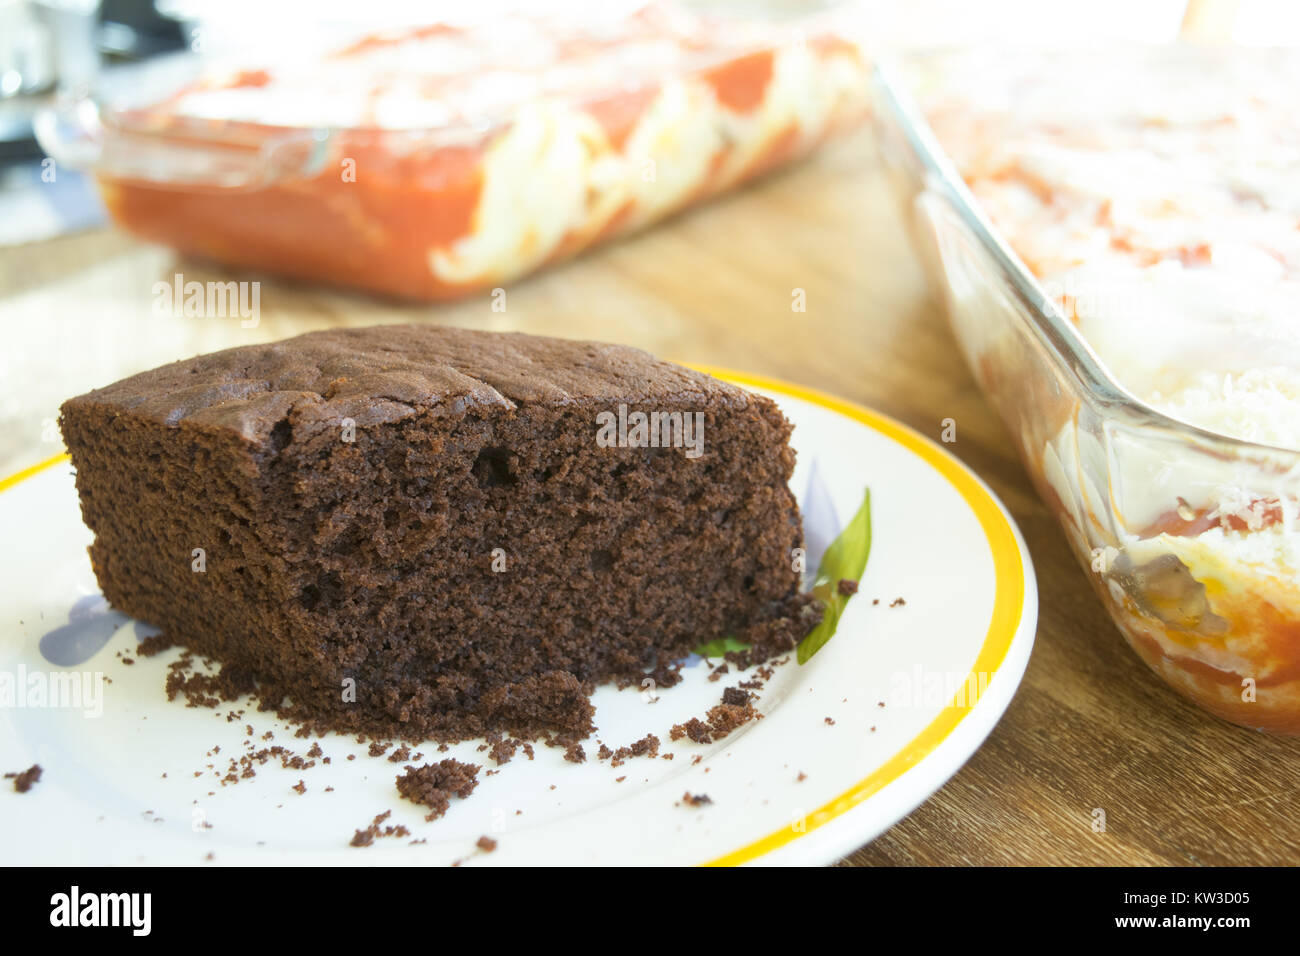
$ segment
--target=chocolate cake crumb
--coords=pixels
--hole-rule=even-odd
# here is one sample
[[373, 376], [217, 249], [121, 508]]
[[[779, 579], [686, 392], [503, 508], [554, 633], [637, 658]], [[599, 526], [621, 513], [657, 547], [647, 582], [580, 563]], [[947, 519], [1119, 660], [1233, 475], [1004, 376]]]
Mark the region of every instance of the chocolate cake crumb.
[[255, 682], [250, 671], [230, 665], [222, 666], [215, 675], [195, 670], [195, 656], [187, 650], [175, 661], [168, 665], [168, 672], [165, 682], [165, 690], [168, 701], [174, 700], [177, 696], [185, 696], [187, 707], [216, 709], [224, 701], [235, 700], [254, 690]]
[[683, 723], [675, 725], [670, 729], [670, 740], [677, 741], [686, 737], [697, 743], [707, 744], [712, 742], [709, 725], [698, 718], [693, 718]]
[[828, 716], [824, 718], [824, 722], [829, 726], [835, 726], [835, 720]]
[[564, 759], [569, 762], [576, 763], [581, 763], [585, 762], [586, 758], [585, 750], [580, 743], [575, 742], [566, 748], [564, 755]]
[[902, 597], [897, 597], [888, 605], [892, 608], [906, 605], [906, 600]]
[[495, 851], [498, 845], [498, 841], [488, 836], [484, 835], [479, 838], [476, 842], [476, 846], [479, 850], [489, 853]]
[[754, 663], [750, 650], [746, 649], [729, 651], [724, 656], [725, 660], [742, 672], [749, 669]]
[[393, 825], [383, 826], [384, 822], [390, 816], [392, 811], [388, 810], [380, 813], [374, 817], [370, 825], [363, 829], [356, 830], [354, 836], [350, 842], [352, 847], [363, 847], [372, 845], [375, 839], [383, 837], [397, 837], [404, 838], [410, 836], [410, 830], [404, 825]]
[[395, 763], [402, 763], [411, 759], [411, 751], [409, 747], [405, 746], [401, 746], [387, 756], [387, 761]]
[[759, 717], [757, 713], [748, 701], [742, 705], [736, 705], [723, 703], [711, 708], [707, 713], [709, 724], [714, 740], [720, 740], [741, 726]]
[[506, 738], [497, 742], [493, 745], [489, 754], [490, 758], [499, 766], [508, 763], [514, 756], [518, 748], [520, 742], [512, 738]]
[[396, 787], [402, 797], [413, 802], [430, 808], [432, 812], [426, 816], [426, 820], [432, 821], [444, 815], [450, 807], [450, 797], [454, 795], [463, 799], [469, 796], [478, 784], [477, 775], [481, 769], [480, 765], [465, 763], [452, 758], [447, 758], [437, 763], [419, 767], [409, 766], [405, 768], [405, 773], [396, 777]]
[[722, 698], [722, 703], [730, 705], [743, 706], [750, 701], [750, 694], [746, 691], [737, 687], [730, 687], [725, 689]]
[[706, 794], [693, 794], [686, 792], [683, 796], [681, 803], [686, 806], [697, 807], [712, 804], [711, 798]]
[[382, 756], [389, 748], [392, 744], [375, 741], [370, 744], [368, 752], [370, 757], [375, 757]]
[[739, 688], [727, 688], [724, 692], [721, 703], [711, 708], [707, 713], [705, 719], [693, 718], [681, 724], [674, 725], [670, 731], [670, 739], [676, 741], [686, 737], [697, 743], [706, 744], [722, 739], [739, 727], [762, 716], [753, 708], [752, 695]]
[[[660, 739], [654, 734], [649, 734], [631, 744], [608, 753], [611, 759], [611, 766], [616, 768], [622, 765], [627, 759], [644, 756], [652, 758], [658, 756], [661, 743]], [[602, 746], [603, 751], [609, 749]]]
[[837, 584], [837, 590], [840, 595], [845, 596], [851, 596], [857, 593], [859, 584], [857, 580], [849, 579], [840, 579]]
[[4, 773], [4, 779], [13, 779], [13, 790], [18, 793], [27, 793], [41, 778], [44, 769], [39, 764], [35, 764], [26, 770], [19, 772]]
[[139, 657], [150, 658], [174, 646], [171, 638], [164, 634], [148, 636], [138, 642], [136, 651]]
[[683, 665], [683, 660], [672, 660], [660, 664], [644, 676], [654, 681], [654, 686], [661, 688], [671, 688], [680, 683], [683, 678], [681, 672]]
[[300, 795], [306, 793], [306, 787], [304, 782], [300, 779], [291, 789], [292, 789]]

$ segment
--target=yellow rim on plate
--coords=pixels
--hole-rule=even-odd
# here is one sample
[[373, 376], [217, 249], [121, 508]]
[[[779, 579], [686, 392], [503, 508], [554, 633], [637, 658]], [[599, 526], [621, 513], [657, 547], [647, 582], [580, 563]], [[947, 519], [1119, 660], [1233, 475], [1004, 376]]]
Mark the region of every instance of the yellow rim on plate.
[[[959, 492], [975, 514], [986, 537], [995, 567], [995, 602], [986, 636], [971, 671], [993, 675], [1001, 666], [1017, 632], [1025, 600], [1024, 568], [1014, 531], [998, 504], [964, 465], [916, 431], [880, 413], [811, 388], [754, 375], [706, 366], [691, 366], [735, 384], [787, 395], [841, 414], [898, 443], [928, 463]], [[982, 696], [986, 682], [975, 682], [975, 687], [962, 689], [934, 720], [879, 768], [838, 796], [806, 816], [802, 830], [787, 826], [736, 850], [706, 862], [707, 866], [737, 865], [757, 859], [842, 816], [897, 779], [936, 749], [957, 727]], [[63, 452], [0, 480], [0, 493], [70, 458]]]
[[69, 456], [65, 451], [0, 480], [0, 492], [8, 489], [36, 474], [62, 462], [69, 460]]
[[[964, 465], [916, 431], [880, 413], [811, 388], [741, 372], [704, 366], [693, 367], [735, 384], [791, 396], [848, 417], [895, 441], [927, 462], [959, 492], [975, 514], [987, 539], [995, 569], [995, 597], [989, 627], [971, 671], [994, 675], [1004, 661], [1017, 632], [1025, 601], [1024, 567], [1014, 531], [998, 504]], [[900, 777], [938, 747], [953, 732], [982, 696], [986, 683], [978, 680], [972, 688], [963, 688], [935, 719], [879, 768], [841, 794], [806, 816], [801, 831], [789, 826], [703, 864], [710, 866], [738, 865], [757, 859], [840, 817]]]

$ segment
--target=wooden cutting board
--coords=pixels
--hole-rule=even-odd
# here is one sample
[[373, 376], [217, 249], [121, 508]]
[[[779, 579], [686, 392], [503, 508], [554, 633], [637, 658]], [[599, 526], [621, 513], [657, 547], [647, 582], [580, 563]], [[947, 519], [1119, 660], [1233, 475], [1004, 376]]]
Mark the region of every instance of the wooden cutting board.
[[[0, 321], [9, 340], [0, 363], [0, 476], [12, 473], [62, 450], [53, 422], [62, 399], [165, 361], [328, 326], [421, 321], [626, 342], [673, 359], [747, 370], [821, 388], [879, 409], [936, 438], [946, 417], [956, 421], [958, 441], [947, 446], [992, 485], [1021, 525], [1037, 568], [1041, 609], [1037, 645], [1017, 699], [983, 748], [939, 794], [847, 862], [853, 864], [1201, 864], [1300, 863], [1300, 740], [1261, 736], [1209, 717], [1165, 688], [1127, 648], [1089, 589], [1054, 520], [1032, 490], [1005, 434], [976, 390], [908, 245], [896, 205], [867, 136], [834, 147], [788, 173], [507, 289], [504, 311], [493, 311], [489, 295], [442, 307], [406, 306], [267, 280], [261, 286], [261, 321], [247, 330], [234, 318], [178, 318], [153, 314], [153, 286], [183, 271], [186, 280], [239, 279], [107, 229], [0, 251]], [[1093, 829], [1097, 809], [1105, 810], [1105, 833]]]

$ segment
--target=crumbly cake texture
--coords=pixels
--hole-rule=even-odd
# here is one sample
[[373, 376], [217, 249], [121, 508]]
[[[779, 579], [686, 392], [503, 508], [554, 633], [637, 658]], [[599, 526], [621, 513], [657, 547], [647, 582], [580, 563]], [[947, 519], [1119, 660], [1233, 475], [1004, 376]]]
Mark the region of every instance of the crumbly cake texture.
[[[791, 648], [817, 621], [816, 604], [799, 591], [790, 551], [802, 545], [799, 513], [787, 485], [794, 463], [789, 424], [772, 401], [629, 347], [425, 325], [320, 331], [273, 344], [237, 348], [167, 365], [65, 402], [60, 422], [76, 473], [84, 520], [96, 537], [89, 551], [100, 586], [113, 607], [161, 629], [168, 640], [220, 662], [224, 681], [312, 728], [453, 741], [496, 731], [590, 733], [593, 685], [609, 679], [634, 680], [724, 633], [752, 643], [757, 659]], [[703, 443], [695, 458], [682, 447], [612, 447], [597, 441], [598, 415], [622, 405], [645, 412], [703, 414]]]
[[13, 780], [13, 790], [18, 793], [27, 793], [40, 779], [44, 769], [39, 765], [34, 765], [24, 771], [5, 773], [3, 778]]
[[402, 774], [395, 778], [396, 788], [404, 799], [430, 808], [431, 812], [426, 816], [426, 820], [431, 821], [444, 816], [450, 806], [451, 796], [467, 799], [479, 783], [477, 777], [482, 765], [471, 764], [448, 758], [437, 763], [424, 765], [420, 767], [407, 766]]

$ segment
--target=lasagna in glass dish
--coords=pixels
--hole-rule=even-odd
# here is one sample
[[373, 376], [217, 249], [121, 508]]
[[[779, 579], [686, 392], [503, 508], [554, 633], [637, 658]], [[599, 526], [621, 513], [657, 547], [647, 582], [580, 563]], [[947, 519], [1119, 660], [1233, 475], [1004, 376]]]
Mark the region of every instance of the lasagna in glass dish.
[[54, 156], [94, 169], [113, 219], [135, 234], [207, 260], [412, 300], [441, 300], [497, 286], [614, 236], [638, 229], [795, 159], [867, 117], [871, 71], [853, 36], [851, 4], [790, 21], [744, 15], [706, 16], [674, 3], [616, 1], [602, 4], [467, 7], [439, 5], [437, 23], [377, 30], [327, 50], [287, 52], [273, 64], [205, 66], [200, 73], [152, 102], [91, 99], [43, 124], [42, 141]]
[[927, 258], [945, 293], [952, 326], [978, 381], [1003, 417], [1040, 492], [1059, 517], [1095, 588], [1133, 649], [1168, 683], [1212, 712], [1249, 727], [1300, 734], [1300, 222], [1300, 113], [1295, 110], [1300, 58], [1283, 51], [1147, 48], [1100, 52], [956, 52], [925, 55], [878, 76], [882, 136]]

